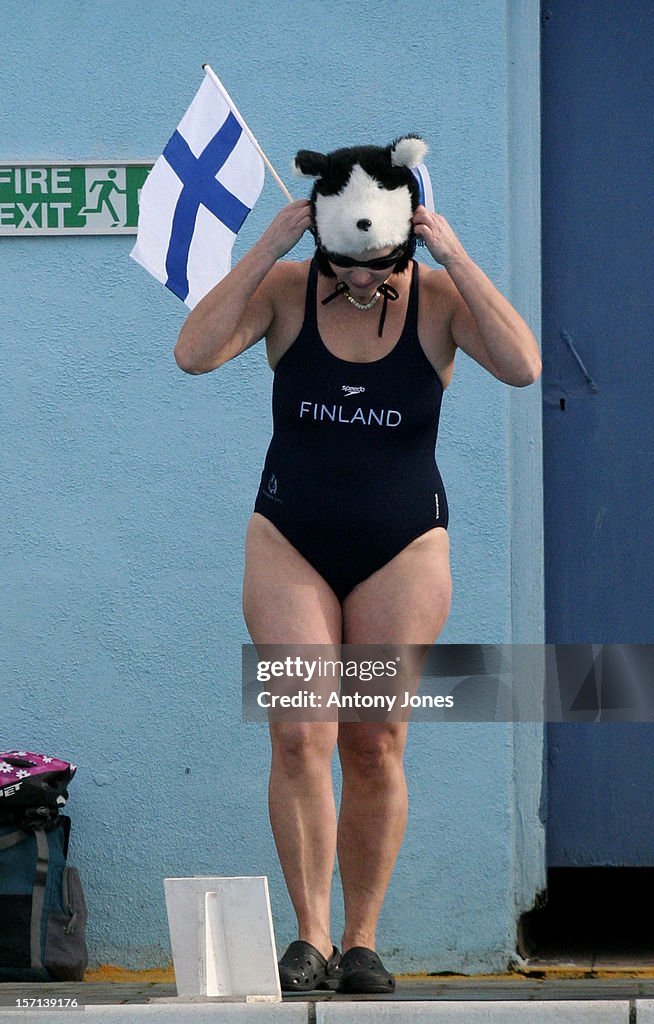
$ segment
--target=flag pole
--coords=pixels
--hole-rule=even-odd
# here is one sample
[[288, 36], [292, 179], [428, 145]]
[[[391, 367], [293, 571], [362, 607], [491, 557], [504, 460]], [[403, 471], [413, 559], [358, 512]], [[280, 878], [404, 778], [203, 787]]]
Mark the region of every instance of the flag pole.
[[289, 202], [293, 202], [293, 199], [289, 192], [264, 152], [233, 102], [227, 91], [208, 63], [202, 65], [203, 69], [235, 112], [244, 130], [269, 169], [272, 175]]

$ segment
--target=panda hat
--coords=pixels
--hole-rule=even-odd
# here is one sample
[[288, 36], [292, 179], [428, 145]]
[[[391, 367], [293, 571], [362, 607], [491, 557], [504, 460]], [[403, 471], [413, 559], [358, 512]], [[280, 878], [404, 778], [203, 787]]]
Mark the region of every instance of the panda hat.
[[403, 247], [394, 272], [400, 272], [406, 268], [415, 251], [415, 239], [412, 228], [412, 218], [420, 200], [419, 184], [411, 169], [423, 162], [428, 150], [427, 144], [418, 136], [406, 135], [387, 146], [362, 146], [339, 149], [327, 154], [304, 150], [298, 152], [292, 165], [294, 174], [315, 179], [310, 199], [315, 227], [319, 267], [323, 274], [334, 276], [327, 259], [329, 253], [353, 257], [370, 250]]

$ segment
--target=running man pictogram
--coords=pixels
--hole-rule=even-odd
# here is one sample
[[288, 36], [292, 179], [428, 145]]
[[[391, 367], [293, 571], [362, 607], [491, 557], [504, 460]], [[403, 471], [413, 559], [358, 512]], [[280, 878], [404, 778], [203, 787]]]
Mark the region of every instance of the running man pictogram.
[[87, 194], [90, 194], [95, 188], [99, 186], [99, 190], [97, 194], [97, 204], [95, 208], [85, 207], [80, 210], [80, 214], [84, 215], [95, 214], [100, 214], [104, 212], [103, 208], [106, 207], [113, 219], [112, 227], [120, 226], [120, 218], [111, 201], [110, 197], [113, 192], [120, 194], [126, 194], [127, 190], [126, 188], [121, 189], [114, 180], [118, 173], [112, 169], [107, 172], [107, 179], [99, 179], [93, 182], [90, 186]]

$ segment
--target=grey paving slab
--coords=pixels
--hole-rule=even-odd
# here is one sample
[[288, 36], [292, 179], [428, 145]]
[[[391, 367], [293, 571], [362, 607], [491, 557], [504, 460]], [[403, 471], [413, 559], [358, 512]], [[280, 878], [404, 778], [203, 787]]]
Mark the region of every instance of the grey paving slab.
[[554, 1001], [532, 1002], [510, 1001], [484, 1002], [431, 1002], [375, 1003], [369, 1002], [316, 1004], [316, 1024], [402, 1024], [503, 1024], [630, 1024], [629, 1001]]
[[156, 1004], [90, 1005], [83, 1010], [58, 1009], [36, 1010], [4, 1006], [0, 1007], [0, 1024], [45, 1024], [102, 1024], [187, 1024], [263, 1024], [308, 1024], [309, 1007], [307, 1003], [294, 1004], [282, 1003], [231, 1003], [209, 1002], [198, 1004], [178, 1001], [174, 1003]]
[[0, 1008], [9, 1005], [15, 1006], [16, 998], [67, 999], [74, 999], [87, 1005], [99, 1003], [146, 1003], [155, 998], [175, 997], [177, 993], [175, 983], [156, 983], [140, 981], [134, 982], [35, 982], [28, 983], [8, 982], [0, 983]]
[[[46, 1022], [66, 1024], [149, 1024], [153, 1022], [188, 1024], [264, 1024], [357, 1024], [375, 1020], [374, 1024], [389, 1024], [433, 1021], [442, 1024], [541, 1024], [577, 1022], [581, 1024], [628, 1024], [628, 1003], [637, 1000], [642, 1012], [637, 1022], [634, 1009], [629, 1024], [654, 1024], [654, 978], [623, 975], [616, 977], [591, 977], [571, 979], [500, 976], [494, 978], [434, 976], [415, 978], [399, 978], [395, 994], [380, 996], [355, 996], [323, 992], [287, 997], [281, 1005], [205, 1003], [177, 998], [175, 984], [144, 982], [105, 982], [33, 984], [0, 983], [0, 1024]], [[86, 1007], [86, 1012], [56, 1010], [56, 1017], [44, 1017], [44, 1010], [18, 1009], [16, 998], [37, 998], [75, 998]]]
[[[333, 993], [310, 993], [302, 998], [317, 1002], [368, 1001], [382, 1002], [415, 1001], [461, 1001], [465, 1002], [494, 1001], [562, 1001], [566, 1000], [583, 1001], [627, 1001], [639, 998], [645, 999], [654, 998], [654, 981], [648, 978], [626, 977], [562, 979], [488, 978], [474, 978], [441, 979], [435, 977], [431, 978], [410, 979], [399, 978], [395, 993], [381, 996], [348, 995]], [[300, 1000], [300, 996], [287, 998]]]
[[650, 999], [646, 1000], [636, 1000], [635, 1004], [636, 1010], [636, 1020], [637, 1024], [654, 1024], [654, 999]]

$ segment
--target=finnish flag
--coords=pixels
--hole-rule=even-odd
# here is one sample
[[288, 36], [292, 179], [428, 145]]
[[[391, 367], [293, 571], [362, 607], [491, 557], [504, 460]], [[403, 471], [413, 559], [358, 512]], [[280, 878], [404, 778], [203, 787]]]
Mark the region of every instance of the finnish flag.
[[191, 308], [230, 271], [232, 248], [236, 235], [260, 195], [264, 180], [264, 162], [249, 130], [216, 76], [205, 65], [205, 78], [182, 120], [146, 179], [140, 195], [137, 241], [130, 255]]

